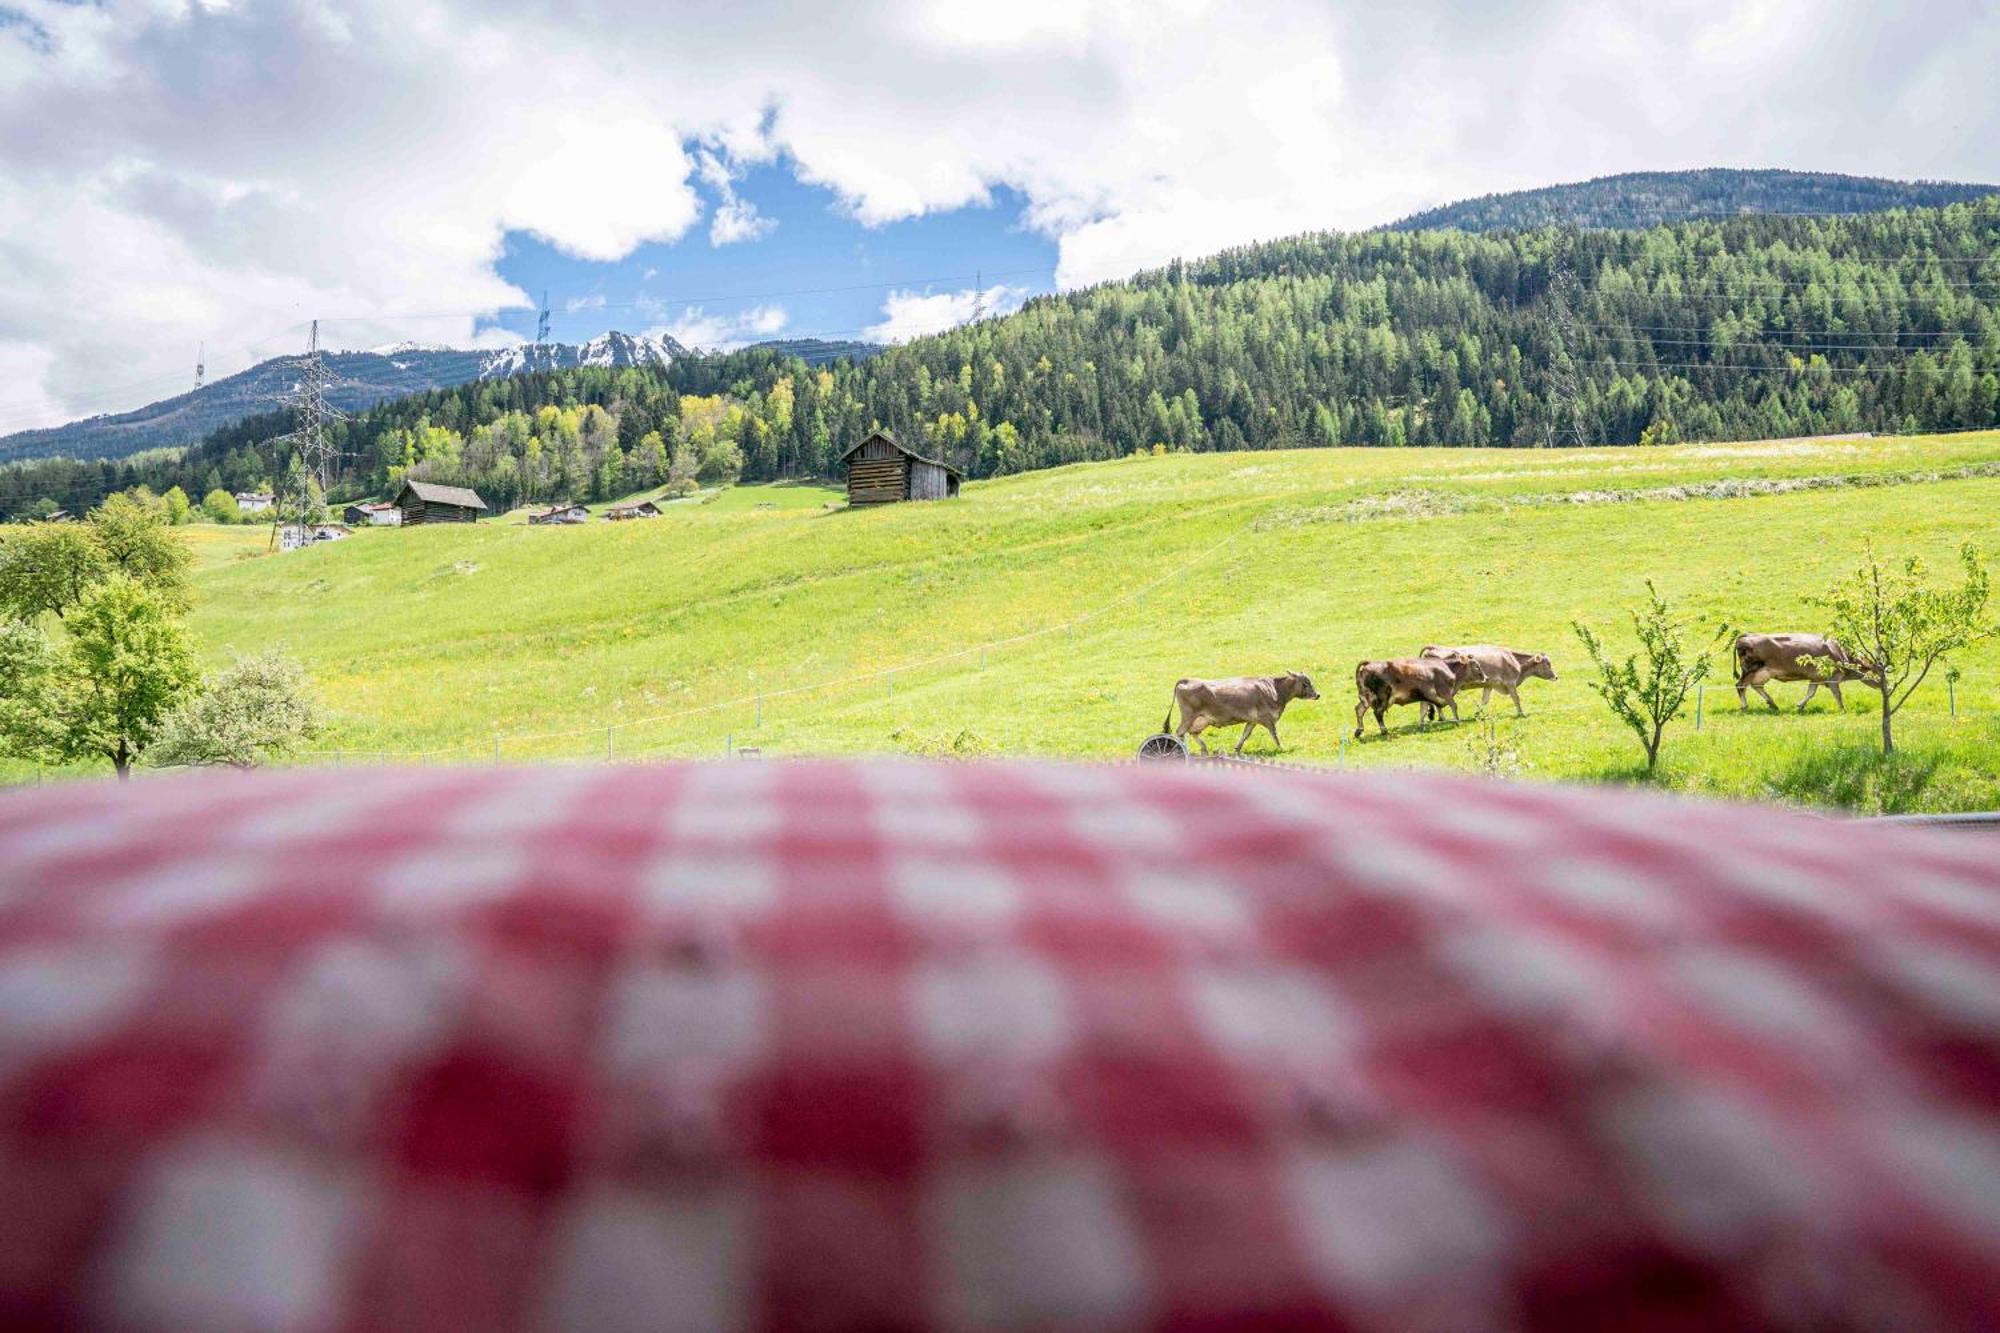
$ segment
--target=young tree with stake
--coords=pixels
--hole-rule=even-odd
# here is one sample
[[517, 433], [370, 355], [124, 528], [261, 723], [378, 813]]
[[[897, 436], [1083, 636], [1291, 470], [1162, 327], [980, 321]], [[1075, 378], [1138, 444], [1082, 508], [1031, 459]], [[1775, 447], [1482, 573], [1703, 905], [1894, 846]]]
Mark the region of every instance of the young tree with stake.
[[[1871, 543], [1865, 544], [1863, 561], [1846, 581], [1815, 602], [1830, 614], [1829, 632], [1859, 660], [1864, 680], [1879, 693], [1882, 753], [1894, 753], [1893, 718], [1933, 670], [1970, 645], [2000, 633], [2000, 624], [1987, 618], [1991, 579], [1977, 550], [1968, 542], [1957, 553], [1965, 578], [1956, 588], [1933, 583], [1922, 559], [1909, 556], [1899, 567], [1882, 562]], [[1820, 658], [1814, 664], [1829, 670], [1834, 664]]]

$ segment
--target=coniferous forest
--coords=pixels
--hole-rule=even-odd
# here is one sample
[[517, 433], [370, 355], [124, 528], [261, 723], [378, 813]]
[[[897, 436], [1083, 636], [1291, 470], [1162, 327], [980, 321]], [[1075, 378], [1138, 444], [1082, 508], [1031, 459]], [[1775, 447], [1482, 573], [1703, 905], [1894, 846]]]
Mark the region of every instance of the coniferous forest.
[[[466, 385], [386, 403], [338, 427], [344, 467], [334, 498], [384, 492], [405, 475], [473, 485], [492, 503], [603, 498], [654, 486], [836, 474], [840, 453], [876, 425], [975, 478], [1152, 449], [1231, 450], [1324, 446], [1635, 444], [1859, 432], [1933, 431], [2000, 425], [2000, 198], [1945, 207], [1844, 217], [1754, 217], [1631, 230], [1409, 231], [1309, 235], [1232, 250], [1088, 289], [1034, 299], [1018, 312], [913, 341], [863, 361], [811, 365], [771, 348], [680, 360], [664, 370], [588, 368]], [[287, 465], [268, 442], [291, 426], [276, 414], [235, 424], [188, 450], [103, 463], [47, 460], [0, 470], [0, 513], [18, 517], [43, 500], [75, 510], [134, 483], [202, 495], [266, 484]]]

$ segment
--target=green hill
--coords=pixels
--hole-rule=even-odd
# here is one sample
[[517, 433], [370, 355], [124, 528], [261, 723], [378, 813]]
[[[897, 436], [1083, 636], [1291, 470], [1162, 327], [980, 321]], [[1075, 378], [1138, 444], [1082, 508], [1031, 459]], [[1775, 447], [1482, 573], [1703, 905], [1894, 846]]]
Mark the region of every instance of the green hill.
[[1753, 215], [1844, 215], [1900, 209], [1931, 208], [1972, 201], [2000, 192], [2000, 186], [1928, 181], [1903, 181], [1829, 173], [1711, 168], [1685, 171], [1627, 173], [1523, 191], [1485, 195], [1417, 213], [1392, 224], [1391, 230], [1453, 229], [1476, 231], [1563, 226], [1630, 229], [1701, 219], [1720, 219]]
[[[769, 349], [677, 361], [664, 369], [592, 367], [435, 391], [376, 408], [338, 431], [352, 493], [379, 491], [400, 471], [473, 486], [504, 508], [526, 499], [598, 499], [661, 483], [679, 457], [711, 478], [739, 471], [748, 480], [831, 475], [840, 454], [876, 425], [980, 478], [1127, 454], [1157, 444], [1215, 452], [1339, 444], [1528, 445], [1576, 439], [1613, 444], [1995, 427], [2000, 415], [2000, 197], [1942, 208], [1839, 217], [1753, 217], [1634, 231], [1406, 232], [1304, 236], [1230, 251], [1091, 289], [1035, 299], [1019, 312], [910, 342], [866, 359], [811, 364]], [[71, 462], [0, 471], [0, 513], [18, 512], [42, 494], [73, 510], [135, 480], [203, 495], [283, 473], [267, 442], [291, 423], [266, 417], [225, 430], [185, 457], [134, 469]]]
[[[1398, 710], [1391, 739], [1352, 743], [1353, 665], [1362, 657], [1413, 653], [1426, 642], [1487, 638], [1554, 653], [1562, 679], [1527, 688], [1528, 719], [1499, 715], [1492, 740], [1540, 778], [1629, 774], [1637, 751], [1589, 691], [1570, 621], [1619, 629], [1646, 576], [1709, 618], [1748, 628], [1813, 628], [1806, 599], [1851, 566], [1867, 533], [1886, 550], [1944, 558], [1967, 537], [2000, 548], [2000, 432], [1951, 437], [1583, 451], [1335, 450], [1132, 458], [968, 485], [962, 501], [867, 510], [758, 506], [754, 488], [731, 493], [735, 506], [679, 505], [658, 521], [550, 529], [508, 524], [377, 531], [291, 555], [211, 561], [200, 574], [196, 629], [214, 660], [276, 642], [305, 658], [336, 718], [327, 746], [369, 762], [484, 762], [506, 760], [721, 755], [733, 743], [781, 756], [881, 750], [1122, 758], [1158, 726], [1177, 677], [1307, 669], [1326, 698], [1294, 707], [1282, 726], [1291, 759], [1318, 764], [1475, 766], [1488, 751], [1476, 725], [1417, 730], [1412, 710]], [[1708, 689], [1703, 731], [1683, 728], [1668, 744], [1669, 782], [1698, 790], [1869, 803], [1871, 722], [1856, 691], [1847, 716], [1738, 714], [1726, 683]], [[1909, 752], [1888, 802], [1946, 809], [2000, 806], [2000, 668], [1970, 660], [1951, 720], [1942, 683], [1925, 690], [1898, 725]]]

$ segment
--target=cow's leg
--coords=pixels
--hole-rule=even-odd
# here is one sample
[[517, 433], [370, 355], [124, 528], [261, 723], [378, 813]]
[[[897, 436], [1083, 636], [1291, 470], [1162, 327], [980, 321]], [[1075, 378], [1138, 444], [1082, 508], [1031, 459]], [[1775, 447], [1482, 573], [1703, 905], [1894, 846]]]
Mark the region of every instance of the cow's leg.
[[1357, 740], [1361, 739], [1364, 733], [1364, 721], [1369, 705], [1369, 699], [1365, 695], [1358, 696], [1355, 711], [1355, 719], [1354, 736]]
[[1767, 692], [1764, 679], [1754, 679], [1751, 683], [1751, 688], [1763, 698], [1766, 703], [1773, 712], [1781, 711], [1779, 707]]
[[1836, 679], [1827, 682], [1827, 686], [1835, 701], [1837, 710], [1844, 712], [1844, 702], [1841, 691], [1841, 683]]
[[1245, 745], [1253, 732], [1257, 724], [1253, 721], [1246, 723], [1237, 743], [1234, 749], [1234, 754], [1241, 755]]
[[1275, 728], [1275, 722], [1269, 722], [1264, 724], [1266, 729], [1269, 733], [1276, 749], [1282, 750], [1282, 743], [1279, 738]]
[[1517, 713], [1517, 717], [1525, 717], [1525, 713], [1518, 695], [1518, 686], [1506, 686], [1506, 691], [1515, 706]]
[[1458, 706], [1455, 693], [1450, 697], [1449, 702], [1455, 723], [1462, 721]]
[[1196, 742], [1205, 756], [1210, 751], [1203, 734], [1207, 726], [1207, 718], [1196, 716], [1188, 727], [1187, 732]]
[[1798, 707], [1798, 712], [1803, 713], [1820, 687], [1820, 682], [1810, 679], [1807, 683], [1807, 688]]
[[1387, 710], [1387, 705], [1383, 703], [1376, 703], [1373, 707], [1374, 717], [1378, 724], [1378, 729], [1381, 735], [1386, 737], [1387, 733], [1385, 719], [1385, 714]]

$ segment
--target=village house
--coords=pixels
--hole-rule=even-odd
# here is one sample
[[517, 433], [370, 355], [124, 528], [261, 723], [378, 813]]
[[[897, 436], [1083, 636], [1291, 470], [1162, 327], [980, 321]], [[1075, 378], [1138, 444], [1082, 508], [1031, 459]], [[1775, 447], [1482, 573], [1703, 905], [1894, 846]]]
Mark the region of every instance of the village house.
[[481, 514], [488, 512], [488, 505], [470, 488], [412, 480], [405, 481], [394, 502], [402, 514], [402, 524], [408, 526], [428, 523], [475, 522]]
[[532, 525], [579, 524], [586, 523], [590, 516], [587, 508], [580, 504], [555, 504], [545, 511], [530, 514], [526, 521]]
[[234, 498], [239, 512], [247, 514], [265, 512], [275, 505], [275, 496], [269, 493], [247, 492], [236, 492]]
[[957, 497], [963, 474], [947, 463], [923, 457], [901, 446], [887, 431], [878, 431], [847, 451], [841, 459], [847, 470], [848, 502], [854, 507], [913, 500], [930, 500]]
[[620, 521], [660, 517], [662, 510], [651, 500], [612, 507], [605, 512], [604, 519], [611, 521]]
[[403, 516], [401, 510], [393, 501], [348, 504], [345, 508], [342, 515], [347, 523], [357, 526], [396, 526], [401, 524]]

